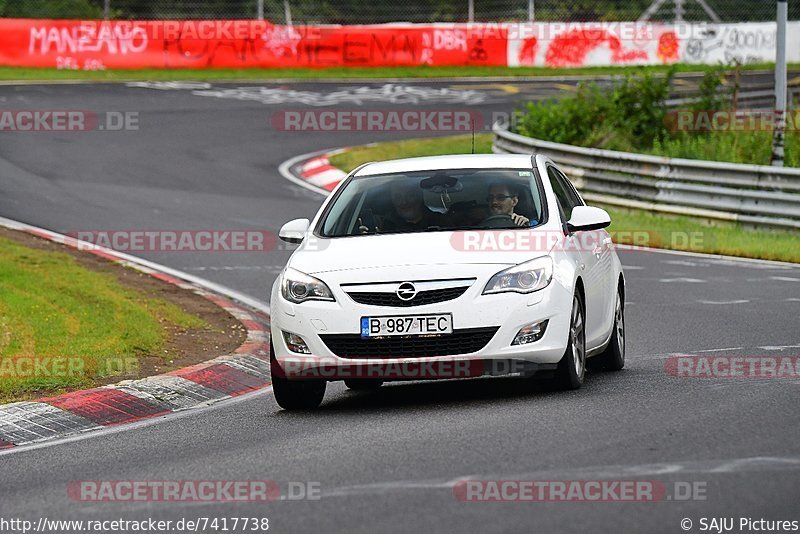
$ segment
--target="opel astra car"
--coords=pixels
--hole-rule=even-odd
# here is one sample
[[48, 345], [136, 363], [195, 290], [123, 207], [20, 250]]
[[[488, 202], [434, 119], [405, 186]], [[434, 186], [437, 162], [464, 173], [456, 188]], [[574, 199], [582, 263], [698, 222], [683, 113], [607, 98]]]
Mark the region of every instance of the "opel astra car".
[[563, 172], [549, 159], [540, 155], [465, 155], [416, 158], [364, 164], [350, 173], [325, 201], [313, 221], [298, 219], [285, 224], [279, 234], [282, 240], [299, 244], [271, 290], [271, 366], [275, 399], [284, 409], [310, 409], [321, 404], [328, 381], [343, 380], [350, 389], [374, 388], [386, 381], [455, 378], [505, 375], [546, 376], [565, 389], [582, 386], [588, 358], [599, 367], [617, 371], [625, 365], [624, 276], [608, 231], [610, 217], [603, 209], [587, 206]]

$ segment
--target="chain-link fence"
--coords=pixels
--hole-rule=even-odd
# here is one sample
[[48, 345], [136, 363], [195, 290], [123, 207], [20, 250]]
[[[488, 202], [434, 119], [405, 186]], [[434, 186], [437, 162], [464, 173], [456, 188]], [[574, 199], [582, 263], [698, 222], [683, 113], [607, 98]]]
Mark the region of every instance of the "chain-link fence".
[[[674, 21], [701, 21], [730, 22], [775, 20], [776, 10], [775, 0], [472, 0], [418, 0], [365, 2], [361, 0], [0, 0], [0, 17], [52, 18], [175, 19], [250, 19], [262, 17], [276, 23], [313, 24], [372, 24], [396, 22], [428, 23], [432, 22], [505, 21], [626, 21], [645, 20], [669, 22]], [[789, 20], [800, 20], [800, 0], [789, 0]]]

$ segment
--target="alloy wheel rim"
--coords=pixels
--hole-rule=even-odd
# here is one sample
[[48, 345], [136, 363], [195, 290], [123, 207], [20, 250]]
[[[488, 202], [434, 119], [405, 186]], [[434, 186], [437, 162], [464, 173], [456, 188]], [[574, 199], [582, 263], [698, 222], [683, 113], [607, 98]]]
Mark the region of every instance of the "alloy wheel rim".
[[582, 376], [584, 363], [585, 354], [583, 344], [583, 331], [584, 325], [581, 311], [577, 298], [573, 302], [571, 326], [571, 342], [573, 350], [573, 358], [576, 374], [578, 377]]
[[618, 295], [617, 300], [615, 314], [616, 330], [618, 345], [620, 353], [624, 355], [625, 342], [624, 331], [624, 318], [622, 310], [621, 300]]

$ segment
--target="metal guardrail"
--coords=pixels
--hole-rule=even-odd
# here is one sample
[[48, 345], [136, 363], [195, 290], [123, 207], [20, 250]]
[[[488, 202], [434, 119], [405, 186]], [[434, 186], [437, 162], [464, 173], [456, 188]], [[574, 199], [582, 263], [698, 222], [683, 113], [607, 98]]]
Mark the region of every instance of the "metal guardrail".
[[[736, 109], [761, 109], [770, 110], [774, 108], [775, 102], [775, 93], [774, 88], [761, 88], [753, 86], [750, 90], [739, 92], [736, 96]], [[699, 101], [700, 97], [693, 94], [689, 96], [676, 97], [665, 100], [665, 107], [674, 108], [689, 105]], [[788, 86], [787, 97], [787, 107], [790, 109], [796, 108], [800, 103], [800, 83], [793, 83]]]
[[656, 211], [740, 222], [753, 225], [789, 229], [800, 229], [800, 168], [787, 168], [662, 157], [575, 146], [545, 141], [520, 135], [509, 131], [504, 124], [493, 125], [493, 152], [498, 153], [525, 154], [537, 153], [547, 156], [562, 167], [587, 201], [647, 209]]

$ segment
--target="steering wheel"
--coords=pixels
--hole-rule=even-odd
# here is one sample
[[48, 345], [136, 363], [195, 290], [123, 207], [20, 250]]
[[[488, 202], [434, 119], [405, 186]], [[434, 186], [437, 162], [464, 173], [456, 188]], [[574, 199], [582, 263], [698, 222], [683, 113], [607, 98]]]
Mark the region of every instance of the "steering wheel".
[[487, 226], [491, 228], [500, 227], [506, 227], [512, 224], [512, 219], [511, 215], [507, 214], [495, 214], [486, 218], [478, 224], [482, 226]]

